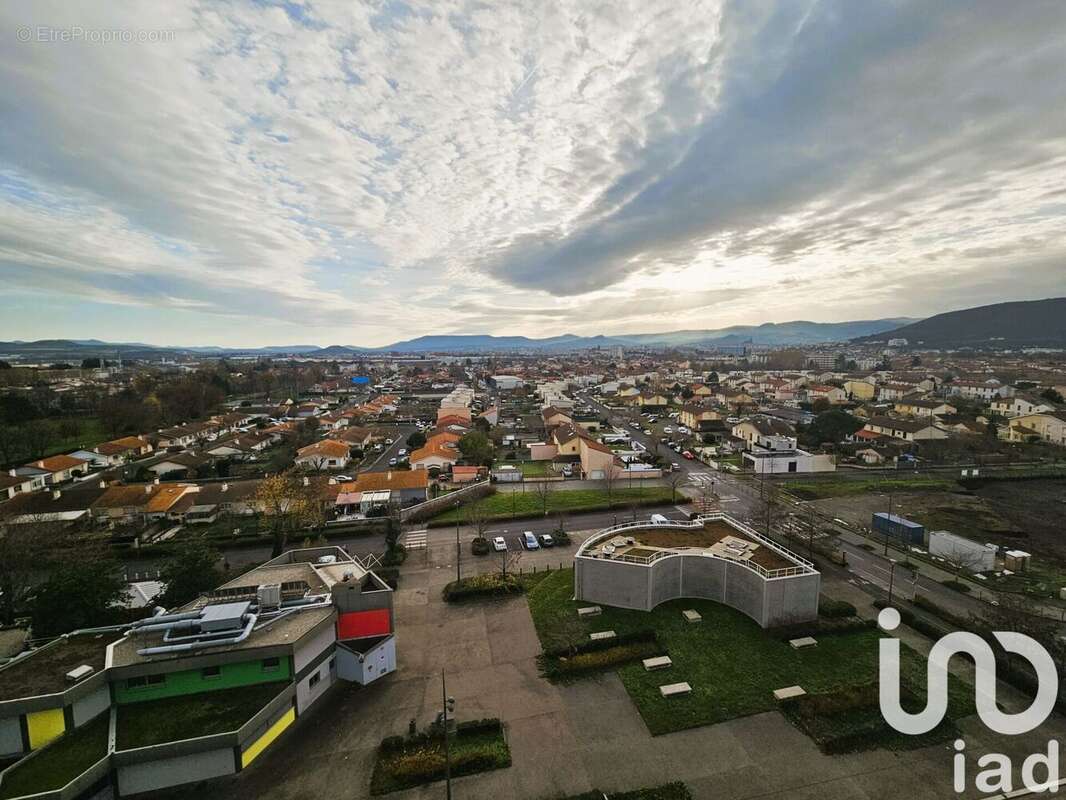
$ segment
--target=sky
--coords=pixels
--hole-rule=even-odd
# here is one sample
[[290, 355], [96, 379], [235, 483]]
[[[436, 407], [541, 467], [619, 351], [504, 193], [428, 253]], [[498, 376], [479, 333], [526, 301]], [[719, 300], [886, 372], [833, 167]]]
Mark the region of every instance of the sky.
[[927, 2], [784, 1], [434, 2], [54, 2], [0, 3], [0, 339], [74, 338], [190, 345], [381, 344], [437, 332], [529, 335], [638, 333], [792, 320], [838, 321], [932, 314], [986, 303], [1066, 295], [1066, 2]]

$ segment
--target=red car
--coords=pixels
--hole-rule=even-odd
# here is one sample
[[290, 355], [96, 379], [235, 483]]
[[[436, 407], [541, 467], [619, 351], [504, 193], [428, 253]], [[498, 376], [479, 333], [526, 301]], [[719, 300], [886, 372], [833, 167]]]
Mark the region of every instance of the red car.
[[682, 452], [682, 456], [687, 459], [692, 460], [696, 457], [694, 455], [690, 450], [686, 450]]

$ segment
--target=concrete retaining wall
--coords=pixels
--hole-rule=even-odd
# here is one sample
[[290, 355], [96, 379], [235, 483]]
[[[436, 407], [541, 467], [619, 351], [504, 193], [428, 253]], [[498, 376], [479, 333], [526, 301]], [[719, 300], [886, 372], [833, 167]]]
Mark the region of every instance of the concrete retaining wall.
[[496, 490], [487, 479], [450, 493], [401, 510], [400, 514], [402, 521], [407, 522], [423, 521], [451, 508], [453, 508], [457, 500], [467, 503], [492, 493]]
[[660, 558], [648, 564], [580, 557], [575, 560], [575, 593], [579, 601], [637, 610], [649, 610], [666, 601], [684, 597], [707, 599], [722, 603], [744, 613], [764, 628], [816, 619], [820, 577], [817, 572], [768, 580], [745, 566], [726, 560], [698, 554], [678, 554]]
[[81, 698], [74, 702], [72, 710], [75, 727], [80, 727], [108, 709], [111, 703], [109, 687], [105, 682], [92, 693]]
[[143, 792], [155, 791], [184, 783], [190, 780], [202, 780], [236, 773], [236, 767], [233, 747], [228, 747], [154, 760], [143, 763], [120, 766], [117, 771], [119, 792], [122, 796]]

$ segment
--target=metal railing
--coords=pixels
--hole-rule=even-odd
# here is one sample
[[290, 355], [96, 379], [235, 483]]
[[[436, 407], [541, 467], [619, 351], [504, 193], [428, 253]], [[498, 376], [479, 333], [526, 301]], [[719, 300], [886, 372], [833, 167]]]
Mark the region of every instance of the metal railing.
[[677, 555], [698, 555], [728, 561], [749, 569], [765, 579], [773, 579], [813, 573], [815, 568], [812, 562], [785, 548], [721, 511], [701, 515], [694, 521], [672, 521], [658, 524], [647, 521], [629, 522], [609, 527], [585, 541], [574, 557], [599, 558], [590, 551], [606, 540], [630, 530], [662, 529], [691, 530], [702, 528], [708, 521], [723, 521], [757, 543], [767, 547], [787, 559], [796, 562], [796, 566], [768, 569], [749, 560], [732, 557], [726, 554], [706, 552], [694, 553], [683, 553], [673, 549], [658, 549], [646, 556], [637, 556], [625, 554], [605, 556], [608, 560], [634, 564], [648, 565], [662, 558]]

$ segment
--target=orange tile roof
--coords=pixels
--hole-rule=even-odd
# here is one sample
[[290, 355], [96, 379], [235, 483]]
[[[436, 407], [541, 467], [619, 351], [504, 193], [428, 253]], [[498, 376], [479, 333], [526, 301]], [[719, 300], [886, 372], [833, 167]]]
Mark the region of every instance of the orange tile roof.
[[40, 468], [53, 473], [58, 472], [62, 470], [75, 468], [87, 464], [88, 461], [68, 455], [55, 455], [38, 461], [33, 463]]
[[187, 491], [189, 487], [180, 485], [178, 486], [160, 486], [152, 495], [145, 510], [149, 513], [165, 512]]
[[301, 457], [318, 455], [343, 457], [349, 455], [349, 448], [347, 444], [331, 439], [327, 439], [307, 446], [300, 449], [297, 454], [297, 457]]
[[340, 491], [347, 492], [359, 492], [392, 489], [416, 489], [428, 487], [428, 475], [426, 470], [391, 470], [386, 472], [366, 472], [358, 475], [356, 481], [337, 485]]

